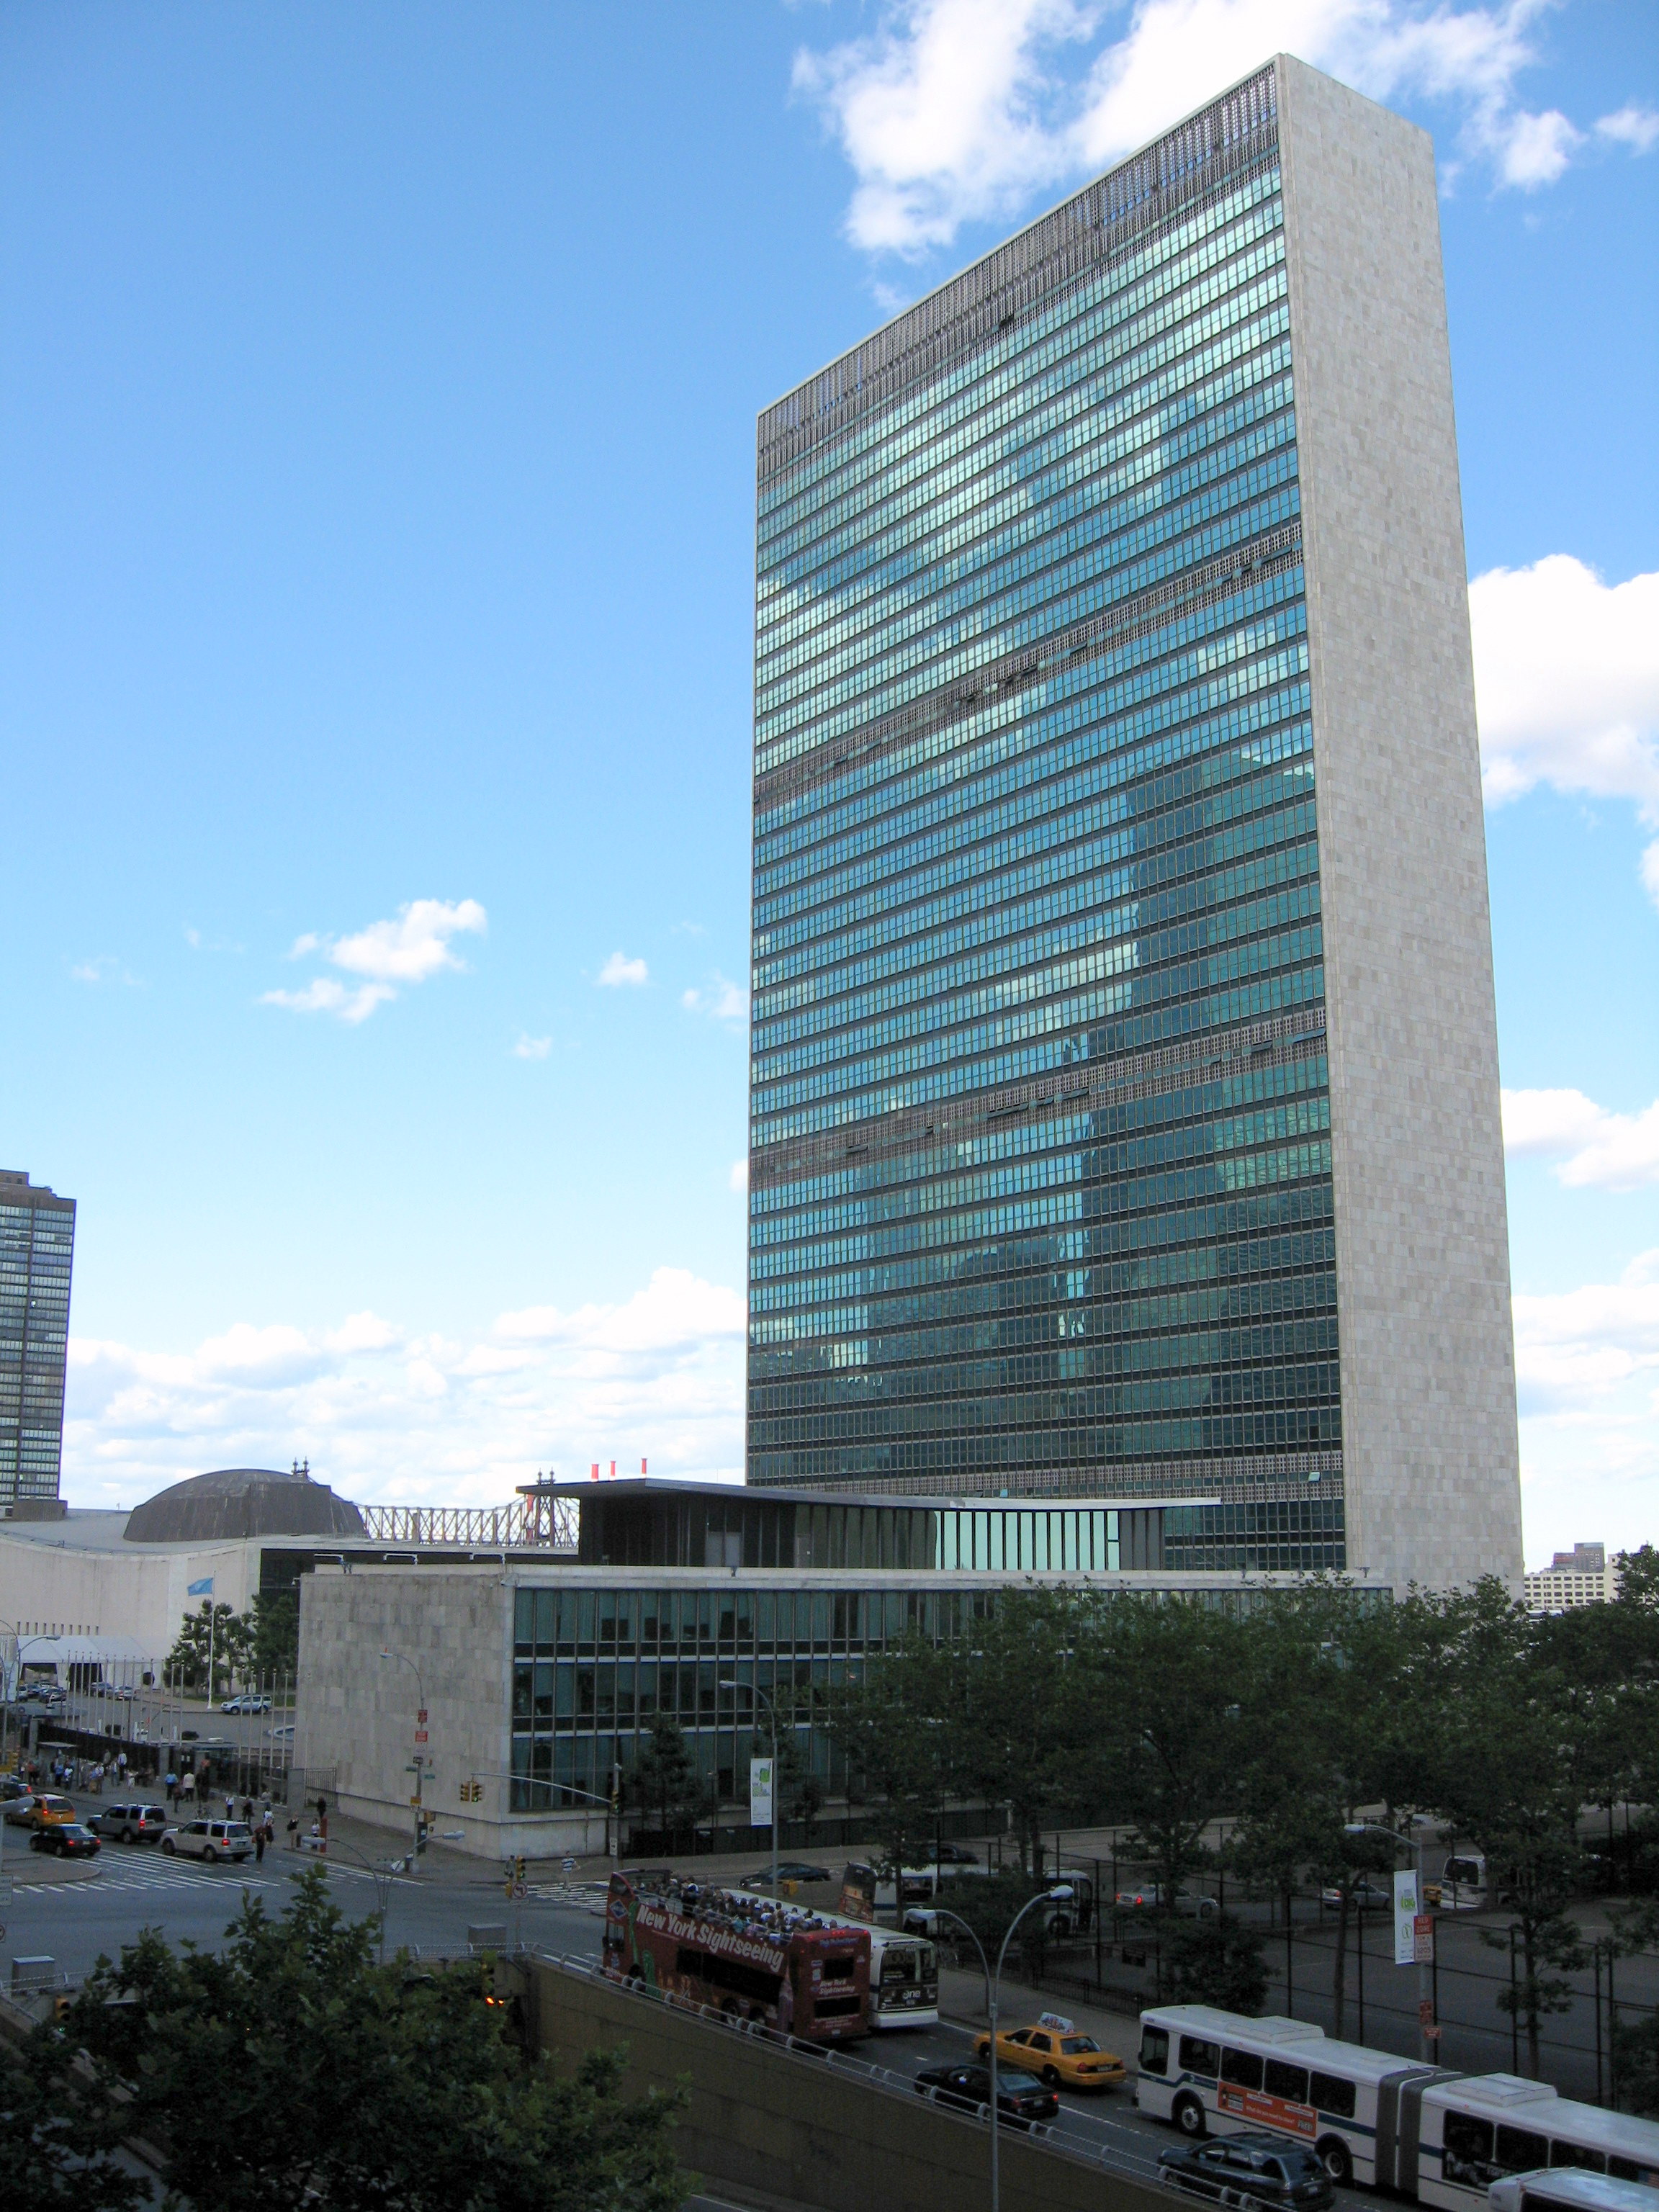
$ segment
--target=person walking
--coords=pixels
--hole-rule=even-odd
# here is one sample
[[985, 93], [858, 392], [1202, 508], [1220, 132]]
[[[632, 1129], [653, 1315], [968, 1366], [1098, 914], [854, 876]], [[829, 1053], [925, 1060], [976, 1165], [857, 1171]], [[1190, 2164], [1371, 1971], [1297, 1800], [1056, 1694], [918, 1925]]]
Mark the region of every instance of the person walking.
[[178, 1795], [178, 1777], [175, 1770], [169, 1768], [166, 1776], [165, 1784], [169, 1809], [176, 1811]]
[[265, 1825], [262, 1822], [254, 1832], [256, 1865], [262, 1865], [267, 1843], [268, 1832]]

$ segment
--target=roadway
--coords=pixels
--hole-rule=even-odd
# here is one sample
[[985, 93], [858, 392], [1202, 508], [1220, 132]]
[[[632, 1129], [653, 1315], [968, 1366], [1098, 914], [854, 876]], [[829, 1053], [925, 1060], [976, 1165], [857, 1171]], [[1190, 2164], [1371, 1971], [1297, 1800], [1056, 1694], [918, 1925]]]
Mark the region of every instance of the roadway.
[[[82, 1978], [100, 1955], [113, 1956], [144, 1927], [210, 1948], [222, 1943], [246, 1893], [258, 1897], [273, 1915], [283, 1910], [291, 1879], [307, 1865], [322, 1864], [337, 1903], [349, 1917], [366, 1918], [387, 1895], [386, 1950], [406, 1947], [427, 1955], [465, 1955], [470, 1925], [505, 1925], [509, 1942], [591, 1962], [598, 1955], [601, 1921], [599, 1894], [553, 1881], [531, 1881], [523, 1899], [507, 1901], [501, 1875], [453, 1855], [414, 1877], [373, 1874], [338, 1856], [319, 1860], [276, 1845], [261, 1864], [212, 1867], [161, 1854], [156, 1846], [107, 1844], [91, 1870], [41, 1859], [13, 1828], [6, 1833], [5, 1871], [13, 1882], [10, 1900], [1, 1907], [5, 1957], [47, 1956], [74, 1981]], [[1127, 2088], [1091, 2097], [1062, 2089], [1057, 2135], [1082, 2148], [1110, 2151], [1116, 2161], [1151, 2178], [1158, 2152], [1175, 2140], [1170, 2130], [1137, 2113]], [[977, 2028], [968, 2021], [942, 2020], [937, 2027], [891, 2032], [863, 2040], [850, 2054], [908, 2080], [923, 2068], [969, 2057]], [[1017, 2026], [1029, 2008], [1017, 1991], [1004, 2002], [1004, 2023]], [[1115, 2045], [1133, 2063], [1135, 2022], [1125, 2018]], [[1358, 2209], [1358, 2194], [1339, 2191], [1339, 2201]]]

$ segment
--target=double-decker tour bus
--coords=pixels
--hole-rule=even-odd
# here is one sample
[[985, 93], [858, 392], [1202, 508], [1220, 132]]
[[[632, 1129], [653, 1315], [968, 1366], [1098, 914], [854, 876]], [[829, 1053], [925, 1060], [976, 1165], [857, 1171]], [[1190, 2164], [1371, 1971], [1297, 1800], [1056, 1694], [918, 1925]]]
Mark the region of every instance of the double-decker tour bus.
[[1541, 2167], [1579, 2168], [1659, 2189], [1659, 2125], [1561, 2099], [1550, 2086], [1505, 2075], [1471, 2076], [1329, 2038], [1316, 2026], [1283, 2017], [1249, 2018], [1202, 2006], [1169, 2006], [1144, 2011], [1136, 2104], [1191, 2136], [1264, 2129], [1281, 2131], [1314, 2148], [1334, 2181], [1389, 2188], [1450, 2212], [1473, 2212], [1500, 2176]]
[[[815, 1916], [828, 1926], [859, 1930], [868, 1938], [870, 1953], [868, 1975], [868, 2027], [874, 2032], [938, 2025], [939, 1969], [937, 1947], [927, 1936], [910, 1929], [896, 1929], [866, 1921], [843, 1910]], [[770, 1903], [769, 1899], [754, 1898], [756, 1903]], [[748, 1900], [753, 1893], [736, 1893]]]
[[664, 1876], [648, 1889], [617, 1872], [610, 1878], [602, 1952], [606, 1972], [811, 2041], [842, 2042], [866, 2033], [870, 1983], [870, 1945], [868, 1930], [833, 1922], [782, 1901]]

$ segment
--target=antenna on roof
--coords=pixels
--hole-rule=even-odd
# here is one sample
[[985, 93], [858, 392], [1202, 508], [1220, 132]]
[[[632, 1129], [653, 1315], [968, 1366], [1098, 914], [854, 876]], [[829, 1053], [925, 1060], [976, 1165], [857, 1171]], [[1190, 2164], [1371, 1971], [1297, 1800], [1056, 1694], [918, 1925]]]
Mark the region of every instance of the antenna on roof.
[[308, 1458], [303, 1462], [296, 1460], [292, 1462], [291, 1472], [297, 1478], [309, 1480], [309, 1465]]

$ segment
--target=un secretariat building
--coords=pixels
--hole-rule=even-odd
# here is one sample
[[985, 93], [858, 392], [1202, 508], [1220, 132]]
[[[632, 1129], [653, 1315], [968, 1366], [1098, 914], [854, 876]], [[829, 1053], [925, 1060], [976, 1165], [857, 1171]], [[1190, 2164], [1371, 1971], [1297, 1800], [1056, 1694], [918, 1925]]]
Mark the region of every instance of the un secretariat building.
[[[824, 1493], [1089, 1501], [1153, 1531], [1130, 1566], [1209, 1574], [1338, 1568], [1397, 1589], [1522, 1571], [1516, 1414], [1491, 951], [1459, 489], [1431, 146], [1416, 127], [1283, 56], [896, 319], [767, 411], [759, 422], [748, 1481]], [[987, 1557], [961, 1567], [1062, 1568], [1072, 1561]], [[1019, 1525], [1006, 1510], [951, 1524]]]

